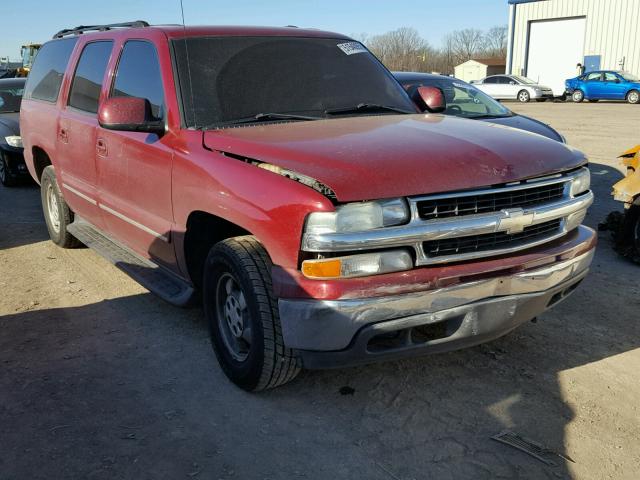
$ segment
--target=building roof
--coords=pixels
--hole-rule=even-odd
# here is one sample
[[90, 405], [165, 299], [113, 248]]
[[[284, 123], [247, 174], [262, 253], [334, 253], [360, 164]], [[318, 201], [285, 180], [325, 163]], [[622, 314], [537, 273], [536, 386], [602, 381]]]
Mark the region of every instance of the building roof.
[[473, 60], [479, 63], [481, 63], [488, 66], [506, 66], [506, 59], [493, 57], [494, 58], [474, 58], [470, 59]]

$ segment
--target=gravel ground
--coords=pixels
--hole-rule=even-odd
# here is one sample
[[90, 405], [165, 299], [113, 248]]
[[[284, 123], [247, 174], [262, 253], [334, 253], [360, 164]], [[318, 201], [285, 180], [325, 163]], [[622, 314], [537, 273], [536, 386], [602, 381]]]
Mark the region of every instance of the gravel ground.
[[[638, 268], [614, 254], [607, 232], [602, 232], [592, 274], [568, 301], [504, 338], [466, 351], [350, 369], [303, 373], [294, 383], [259, 395], [246, 394], [228, 383], [217, 365], [200, 309], [180, 310], [163, 303], [88, 249], [62, 250], [49, 243], [41, 218], [38, 189], [27, 186], [0, 192], [0, 480], [45, 479], [293, 479], [473, 479], [518, 478], [633, 479], [640, 473], [640, 417], [638, 413], [640, 352]], [[609, 211], [621, 208], [609, 197], [610, 185], [621, 177], [615, 156], [638, 142], [640, 107], [623, 104], [534, 103], [509, 107], [550, 123], [590, 156], [597, 201], [586, 222], [594, 227]], [[572, 458], [550, 466], [489, 438], [506, 428]]]

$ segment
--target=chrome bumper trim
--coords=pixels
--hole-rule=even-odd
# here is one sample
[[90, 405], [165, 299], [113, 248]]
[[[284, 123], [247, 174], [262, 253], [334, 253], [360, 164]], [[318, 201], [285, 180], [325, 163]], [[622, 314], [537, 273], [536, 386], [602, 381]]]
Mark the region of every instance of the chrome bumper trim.
[[[317, 350], [321, 351], [340, 350], [347, 347], [356, 333], [363, 327], [370, 324], [414, 316], [417, 322], [421, 321], [421, 315], [431, 317], [438, 312], [478, 302], [483, 304], [490, 299], [525, 295], [548, 290], [570, 280], [578, 281], [586, 275], [594, 256], [594, 249], [580, 256], [537, 269], [510, 275], [474, 281], [439, 289], [415, 293], [371, 298], [327, 301], [302, 299], [279, 299], [279, 307], [284, 341], [288, 347], [303, 350]], [[426, 317], [421, 322], [430, 323]]]
[[[521, 231], [524, 227], [541, 223], [560, 218], [565, 218], [573, 214], [584, 211], [593, 203], [594, 194], [590, 191], [578, 197], [567, 199], [535, 208], [525, 210], [518, 208], [503, 210], [487, 214], [471, 215], [443, 220], [413, 221], [406, 225], [353, 233], [306, 234], [303, 239], [302, 250], [310, 252], [334, 252], [357, 251], [378, 248], [387, 248], [419, 244], [425, 241], [501, 232], [514, 233]], [[485, 257], [489, 252], [481, 252]], [[529, 248], [528, 244], [521, 248]], [[492, 250], [489, 254], [496, 254]]]

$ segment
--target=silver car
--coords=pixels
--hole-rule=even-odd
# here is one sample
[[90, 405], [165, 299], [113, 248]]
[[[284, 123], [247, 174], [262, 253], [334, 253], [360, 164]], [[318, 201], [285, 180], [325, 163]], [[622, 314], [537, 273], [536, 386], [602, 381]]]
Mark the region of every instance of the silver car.
[[492, 75], [480, 80], [472, 82], [477, 88], [495, 99], [504, 100], [517, 100], [521, 102], [528, 102], [532, 99], [539, 101], [543, 101], [554, 98], [553, 92], [551, 88], [540, 84], [526, 77], [515, 75]]

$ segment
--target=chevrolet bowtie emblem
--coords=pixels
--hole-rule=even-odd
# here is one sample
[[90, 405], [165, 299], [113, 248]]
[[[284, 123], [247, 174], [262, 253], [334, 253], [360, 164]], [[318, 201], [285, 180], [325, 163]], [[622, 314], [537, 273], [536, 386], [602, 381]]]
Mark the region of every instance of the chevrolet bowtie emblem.
[[506, 216], [500, 219], [497, 230], [511, 235], [523, 232], [525, 227], [532, 225], [534, 218], [534, 213], [525, 213], [523, 209], [519, 208], [515, 208], [513, 209], [505, 209], [501, 212]]

